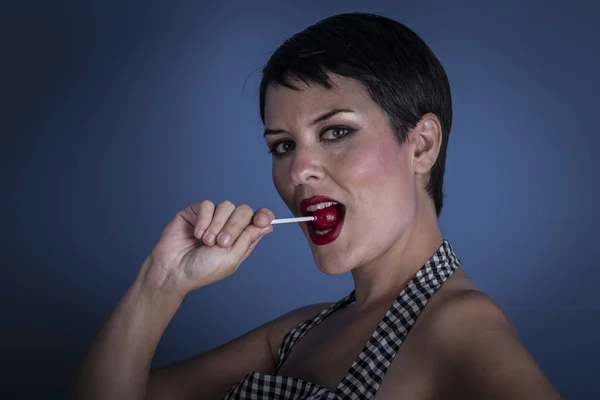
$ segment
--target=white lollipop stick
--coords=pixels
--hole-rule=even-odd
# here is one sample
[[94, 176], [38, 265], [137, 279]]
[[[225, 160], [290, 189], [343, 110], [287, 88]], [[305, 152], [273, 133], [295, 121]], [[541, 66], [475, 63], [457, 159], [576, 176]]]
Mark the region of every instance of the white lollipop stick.
[[270, 223], [273, 224], [281, 224], [286, 223], [301, 222], [312, 221], [315, 219], [314, 216], [309, 216], [305, 217], [285, 218], [279, 219], [275, 219]]

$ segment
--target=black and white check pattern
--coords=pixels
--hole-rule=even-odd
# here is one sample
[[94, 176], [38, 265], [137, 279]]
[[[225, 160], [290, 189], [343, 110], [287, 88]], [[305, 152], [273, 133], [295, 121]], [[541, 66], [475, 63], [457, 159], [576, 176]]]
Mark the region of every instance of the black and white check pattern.
[[302, 323], [287, 334], [279, 348], [277, 369], [274, 375], [250, 373], [229, 391], [223, 400], [242, 399], [331, 400], [346, 400], [373, 399], [388, 369], [405, 337], [432, 295], [462, 264], [445, 238], [442, 244], [435, 253], [418, 271], [396, 299], [349, 370], [336, 389], [332, 391], [315, 384], [291, 377], [280, 376], [276, 374], [286, 359], [294, 345], [298, 343], [307, 332], [334, 312], [356, 301], [354, 291], [313, 318]]

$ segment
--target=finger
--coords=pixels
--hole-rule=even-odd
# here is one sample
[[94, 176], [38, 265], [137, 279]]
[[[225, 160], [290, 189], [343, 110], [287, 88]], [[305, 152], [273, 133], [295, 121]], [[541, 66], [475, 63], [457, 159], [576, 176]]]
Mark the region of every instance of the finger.
[[262, 208], [258, 209], [254, 217], [253, 223], [257, 226], [263, 228], [269, 226], [274, 218], [274, 213], [270, 210], [266, 208]]
[[237, 207], [236, 208], [227, 221], [221, 231], [217, 236], [217, 243], [223, 247], [228, 247], [237, 239], [242, 232], [251, 222], [254, 211], [249, 205], [244, 204]]
[[196, 210], [195, 230], [194, 233], [196, 238], [200, 239], [212, 221], [215, 210], [215, 206], [214, 203], [208, 200], [204, 200], [191, 206]]
[[218, 204], [215, 209], [212, 219], [209, 225], [206, 229], [203, 235], [202, 240], [206, 245], [211, 246], [216, 243], [216, 238], [231, 215], [235, 209], [235, 205], [230, 201], [226, 200]]
[[260, 238], [269, 233], [272, 232], [272, 227], [261, 228], [253, 225], [248, 225], [242, 232], [238, 238], [231, 247], [231, 250], [234, 257], [240, 259], [240, 262], [248, 256], [254, 248]]

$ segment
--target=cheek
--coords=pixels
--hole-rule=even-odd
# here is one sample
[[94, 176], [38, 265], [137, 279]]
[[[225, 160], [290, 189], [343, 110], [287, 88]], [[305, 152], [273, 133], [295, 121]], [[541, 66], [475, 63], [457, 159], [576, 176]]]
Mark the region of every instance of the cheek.
[[272, 177], [275, 188], [277, 192], [282, 199], [286, 204], [289, 208], [291, 205], [291, 198], [293, 195], [292, 190], [293, 192], [292, 186], [289, 178], [286, 174], [284, 167], [281, 163], [276, 163], [276, 161], [273, 161], [272, 172]]
[[272, 167], [272, 179], [275, 187], [278, 193], [281, 195], [282, 185], [283, 180], [282, 179], [282, 175], [279, 168], [275, 166], [275, 163]]
[[400, 147], [397, 143], [383, 142], [365, 151], [361, 151], [353, 157], [351, 157], [345, 168], [346, 171], [352, 171], [351, 174], [356, 183], [360, 183], [360, 187], [370, 187], [374, 189], [373, 193], [377, 193], [377, 189], [385, 190], [387, 196], [392, 194], [388, 190], [400, 189], [409, 184], [411, 175], [405, 152]]
[[[364, 151], [346, 166], [351, 173], [352, 179], [351, 187], [358, 189], [353, 196], [359, 209], [364, 211], [363, 217], [368, 215], [369, 222], [361, 219], [361, 224], [379, 228], [394, 236], [396, 227], [404, 225], [404, 221], [409, 220], [414, 216], [417, 198], [416, 187], [410, 164], [407, 150], [402, 148], [395, 142], [388, 142], [377, 146], [368, 152]], [[390, 221], [394, 221], [393, 226], [387, 226]]]

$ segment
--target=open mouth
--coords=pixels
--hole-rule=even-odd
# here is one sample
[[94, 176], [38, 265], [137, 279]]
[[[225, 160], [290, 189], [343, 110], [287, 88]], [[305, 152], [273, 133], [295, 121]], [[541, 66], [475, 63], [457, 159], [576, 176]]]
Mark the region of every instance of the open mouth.
[[333, 199], [322, 196], [317, 196], [302, 201], [301, 210], [303, 216], [314, 216], [315, 220], [307, 223], [307, 229], [312, 242], [318, 245], [324, 245], [332, 242], [338, 237], [341, 232], [346, 211], [346, 207]]
[[343, 205], [331, 202], [327, 202], [325, 203], [321, 203], [316, 206], [311, 206], [307, 211], [307, 215], [315, 217], [315, 220], [309, 223], [313, 225], [315, 232], [319, 235], [323, 235], [332, 229], [339, 221], [341, 216], [345, 209]]

